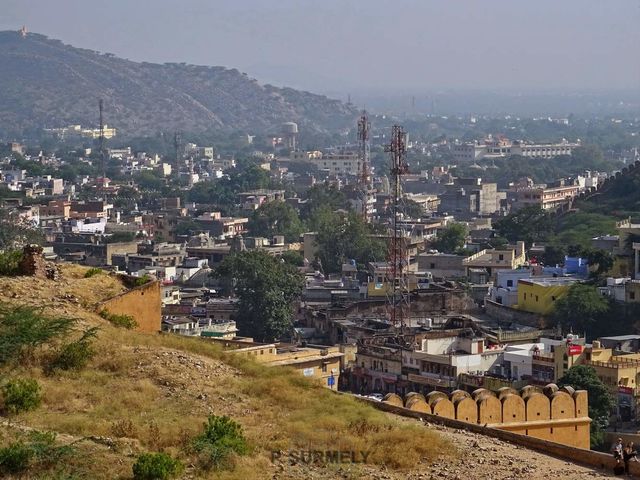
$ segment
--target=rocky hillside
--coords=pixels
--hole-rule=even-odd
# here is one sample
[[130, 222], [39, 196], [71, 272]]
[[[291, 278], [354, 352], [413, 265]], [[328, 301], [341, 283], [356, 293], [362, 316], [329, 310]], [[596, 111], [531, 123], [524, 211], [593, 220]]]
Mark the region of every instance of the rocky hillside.
[[97, 98], [104, 98], [106, 122], [128, 135], [179, 129], [187, 131], [201, 131], [213, 128], [254, 132], [274, 131], [281, 122], [293, 121], [308, 129], [319, 131], [341, 128], [351, 123], [356, 112], [339, 101], [306, 92], [264, 85], [234, 69], [171, 63], [159, 64], [134, 62], [108, 54], [74, 47], [32, 32], [25, 37], [14, 31], [0, 31], [0, 134], [18, 134], [24, 130], [78, 124], [95, 126], [97, 122]]
[[[122, 284], [112, 275], [102, 274], [85, 278], [86, 268], [64, 265], [57, 280], [28, 277], [0, 277], [0, 341], [4, 331], [2, 312], [11, 306], [26, 305], [44, 308], [44, 314], [77, 318], [77, 328], [99, 327], [95, 341], [95, 354], [83, 369], [48, 372], [49, 346], [23, 353], [20, 359], [0, 365], [0, 384], [19, 378], [37, 380], [42, 392], [42, 403], [30, 411], [7, 416], [0, 398], [0, 474], [1, 478], [132, 479], [132, 466], [141, 453], [162, 451], [180, 460], [185, 467], [179, 478], [272, 479], [345, 479], [368, 478], [379, 480], [419, 479], [528, 478], [605, 478], [599, 472], [486, 437], [383, 413], [346, 395], [337, 395], [289, 370], [266, 367], [221, 351], [206, 341], [169, 335], [142, 334], [116, 327], [94, 313], [97, 303], [124, 290]], [[206, 470], [191, 449], [208, 415], [227, 415], [242, 425], [250, 450], [221, 469]], [[367, 464], [307, 464], [286, 456], [273, 460], [273, 452], [297, 452], [310, 450], [369, 451]], [[7, 476], [7, 465], [3, 465], [3, 455], [9, 445], [33, 445], [34, 434], [40, 434], [37, 452], [48, 460], [31, 459], [26, 471]], [[55, 434], [56, 450], [41, 440], [47, 431]]]

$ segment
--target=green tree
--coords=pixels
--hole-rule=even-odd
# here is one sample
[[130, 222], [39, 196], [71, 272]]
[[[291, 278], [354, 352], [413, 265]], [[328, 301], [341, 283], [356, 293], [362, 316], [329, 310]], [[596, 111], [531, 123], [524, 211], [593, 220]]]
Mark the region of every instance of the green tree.
[[555, 322], [576, 332], [582, 332], [590, 330], [602, 319], [606, 316], [610, 309], [610, 305], [607, 299], [599, 294], [595, 286], [581, 283], [577, 283], [570, 286], [567, 295], [561, 298], [556, 302], [553, 317]]
[[589, 267], [596, 267], [596, 269], [593, 273], [596, 277], [600, 277], [610, 270], [614, 264], [614, 257], [608, 252], [601, 249], [589, 249], [582, 252], [581, 256], [587, 259]]
[[552, 230], [552, 223], [550, 215], [538, 206], [537, 205], [527, 206], [509, 215], [495, 223], [494, 228], [499, 234], [512, 242], [523, 240], [529, 245], [537, 241], [541, 241], [546, 239]]
[[445, 253], [453, 253], [460, 249], [464, 246], [468, 232], [466, 227], [462, 224], [456, 223], [451, 223], [439, 232], [436, 240], [433, 245], [438, 250]]
[[17, 249], [27, 244], [36, 243], [41, 244], [44, 239], [42, 232], [31, 222], [21, 216], [15, 211], [11, 211], [0, 209], [0, 250], [10, 249]]
[[296, 267], [300, 267], [304, 266], [304, 258], [303, 254], [299, 251], [293, 250], [288, 250], [281, 253], [281, 258], [287, 263]]
[[152, 172], [145, 171], [137, 175], [135, 179], [141, 189], [159, 191], [164, 187], [165, 183], [164, 179]]
[[544, 255], [544, 264], [553, 266], [554, 265], [560, 265], [564, 263], [564, 258], [566, 255], [566, 249], [562, 246], [550, 244], [545, 246]]
[[291, 331], [293, 315], [292, 304], [300, 295], [303, 284], [303, 277], [293, 266], [276, 258], [261, 250], [236, 253], [228, 256], [216, 270], [215, 275], [232, 285], [233, 290], [239, 299], [239, 310], [237, 318], [238, 327], [242, 335], [253, 337], [260, 341], [270, 342], [280, 338]]
[[364, 221], [361, 216], [354, 213], [345, 214], [331, 211], [329, 207], [317, 209], [314, 213], [313, 220], [317, 234], [316, 243], [318, 248], [317, 257], [325, 273], [337, 273], [341, 271], [342, 264], [353, 258], [360, 266], [373, 261], [384, 261], [386, 254], [385, 242], [376, 236], [372, 226]]
[[176, 235], [185, 235], [190, 234], [193, 232], [202, 231], [202, 226], [198, 223], [190, 218], [185, 220], [181, 221], [176, 225], [175, 232]]
[[562, 378], [559, 379], [558, 383], [559, 387], [570, 386], [577, 390], [586, 390], [588, 393], [588, 408], [589, 416], [592, 420], [591, 427], [591, 442], [592, 448], [602, 444], [604, 440], [603, 430], [608, 426], [608, 421], [613, 404], [613, 400], [608, 389], [598, 377], [594, 368], [590, 366], [582, 365], [578, 365], [569, 369]]
[[276, 200], [262, 205], [255, 211], [249, 221], [248, 228], [251, 235], [256, 236], [270, 238], [276, 235], [284, 235], [287, 242], [293, 242], [298, 241], [300, 236], [304, 232], [304, 227], [295, 209], [285, 202], [280, 200]]
[[424, 215], [425, 211], [421, 204], [411, 199], [403, 199], [402, 213], [409, 218], [418, 219]]
[[349, 209], [349, 203], [342, 191], [338, 189], [335, 185], [318, 184], [308, 189], [304, 198], [305, 203], [301, 210], [301, 215], [305, 220], [311, 218], [316, 210], [324, 208], [334, 211], [340, 209]]

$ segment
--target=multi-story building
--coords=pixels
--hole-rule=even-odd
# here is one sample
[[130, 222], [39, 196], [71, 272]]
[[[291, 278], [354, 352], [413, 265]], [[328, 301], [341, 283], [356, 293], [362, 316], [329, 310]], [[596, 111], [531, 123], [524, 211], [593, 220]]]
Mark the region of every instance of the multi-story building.
[[465, 276], [465, 269], [463, 265], [464, 256], [460, 255], [439, 253], [421, 253], [417, 256], [418, 264], [418, 270], [430, 272], [434, 278], [450, 279], [457, 278], [461, 278]]
[[557, 301], [566, 296], [571, 286], [579, 281], [577, 278], [563, 277], [537, 278], [522, 278], [518, 280], [517, 295], [517, 308], [524, 311], [544, 315], [548, 315], [553, 312]]
[[324, 171], [331, 175], [341, 176], [350, 175], [358, 175], [361, 171], [361, 158], [359, 153], [346, 152], [324, 154], [320, 157], [313, 157], [309, 158], [309, 162], [315, 165], [319, 171]]
[[537, 206], [545, 210], [549, 210], [556, 209], [570, 202], [580, 191], [580, 185], [562, 185], [552, 187], [540, 186], [517, 188], [508, 193], [511, 209], [515, 211], [527, 206]]
[[496, 158], [504, 158], [509, 156], [516, 155], [532, 158], [541, 158], [546, 159], [563, 155], [571, 155], [574, 148], [581, 145], [578, 143], [570, 143], [565, 140], [556, 144], [537, 144], [527, 143], [523, 141], [512, 141], [502, 136], [494, 137], [490, 135], [481, 142], [476, 141], [472, 142], [460, 142], [454, 143], [452, 148], [455, 160], [458, 162], [474, 162], [478, 160]]
[[480, 178], [473, 178], [463, 179], [461, 178], [456, 180], [454, 184], [450, 186], [447, 191], [439, 195], [440, 203], [438, 206], [438, 211], [452, 214], [472, 216], [475, 215], [490, 215], [500, 210], [500, 201], [501, 195], [498, 195], [496, 183], [483, 183]]
[[518, 241], [516, 245], [501, 249], [485, 249], [464, 259], [462, 263], [468, 277], [472, 270], [475, 276], [480, 276], [484, 272], [484, 282], [479, 281], [475, 283], [486, 283], [490, 281], [494, 281], [499, 270], [512, 270], [522, 265], [526, 262], [525, 245], [523, 241]]

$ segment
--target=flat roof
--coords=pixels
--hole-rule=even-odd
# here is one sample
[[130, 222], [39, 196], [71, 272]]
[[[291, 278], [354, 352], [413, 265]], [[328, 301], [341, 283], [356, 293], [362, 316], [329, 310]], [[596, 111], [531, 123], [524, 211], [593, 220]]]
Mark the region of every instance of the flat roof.
[[265, 362], [266, 365], [273, 366], [282, 366], [299, 364], [311, 362], [321, 360], [326, 360], [338, 358], [343, 357], [345, 353], [337, 352], [332, 353], [328, 353], [325, 355], [320, 354], [288, 359], [278, 360], [271, 362]]
[[570, 285], [576, 283], [580, 281], [580, 279], [573, 277], [544, 277], [539, 279], [529, 278], [523, 279], [519, 279], [519, 283], [526, 283], [534, 285], [550, 286], [555, 285]]
[[619, 335], [621, 336], [616, 336], [600, 337], [600, 340], [611, 340], [616, 341], [633, 340], [640, 339], [640, 335]]

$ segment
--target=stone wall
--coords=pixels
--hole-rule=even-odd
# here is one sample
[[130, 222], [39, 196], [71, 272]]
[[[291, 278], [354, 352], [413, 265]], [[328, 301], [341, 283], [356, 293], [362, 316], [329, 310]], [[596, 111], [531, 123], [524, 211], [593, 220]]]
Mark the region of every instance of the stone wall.
[[98, 311], [107, 310], [109, 313], [121, 315], [129, 315], [133, 317], [138, 325], [135, 330], [148, 333], [155, 333], [161, 331], [161, 292], [160, 283], [156, 281], [152, 281], [116, 296], [101, 303], [98, 308]]
[[487, 315], [496, 320], [507, 322], [513, 322], [537, 328], [546, 328], [547, 322], [545, 318], [539, 314], [535, 313], [527, 312], [505, 306], [487, 299], [485, 299], [485, 311]]
[[[403, 416], [443, 425], [453, 428], [470, 431], [492, 437], [547, 454], [553, 455], [573, 462], [612, 472], [616, 462], [611, 454], [593, 451], [588, 449], [562, 444], [528, 435], [517, 433], [492, 426], [469, 423], [457, 420], [453, 418], [431, 414], [361, 397], [356, 397], [361, 401], [365, 402], [378, 409]], [[630, 462], [630, 473], [635, 476], [640, 476], [640, 463]]]
[[480, 388], [470, 394], [459, 389], [449, 395], [436, 391], [423, 396], [413, 392], [406, 395], [404, 399], [395, 394], [389, 394], [383, 399], [382, 403], [456, 420], [470, 424], [490, 426], [499, 429], [575, 447], [589, 449], [590, 445], [588, 407], [587, 391], [575, 391], [569, 387], [559, 389], [555, 384], [549, 384], [543, 390], [529, 386], [524, 388], [519, 392], [507, 386], [496, 393]]

